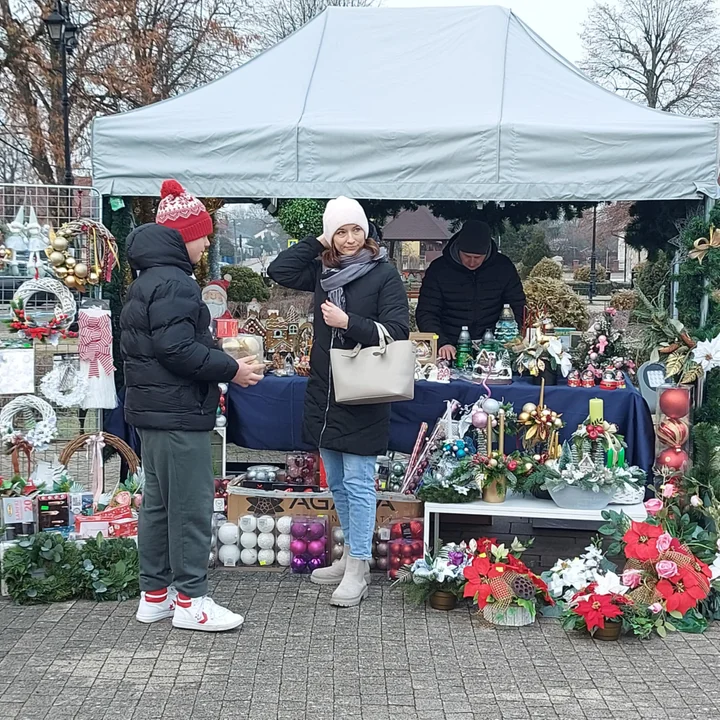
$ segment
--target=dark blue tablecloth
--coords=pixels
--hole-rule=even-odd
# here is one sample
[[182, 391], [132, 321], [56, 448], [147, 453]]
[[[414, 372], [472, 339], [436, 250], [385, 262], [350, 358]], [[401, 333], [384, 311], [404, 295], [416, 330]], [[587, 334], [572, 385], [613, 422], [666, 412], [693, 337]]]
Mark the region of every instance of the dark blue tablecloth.
[[[228, 441], [246, 448], [285, 451], [314, 449], [303, 444], [301, 432], [304, 396], [307, 379], [300, 377], [281, 378], [269, 376], [255, 387], [244, 389], [231, 384], [228, 399]], [[570, 388], [563, 384], [546, 388], [545, 401], [550, 408], [563, 414], [566, 425], [560, 439], [567, 439], [588, 414], [589, 400], [595, 397], [603, 398], [605, 419], [617, 424], [628, 445], [628, 462], [650, 472], [654, 459], [654, 438], [652, 418], [645, 400], [631, 385], [625, 390], [604, 391], [599, 389]], [[482, 386], [470, 382], [457, 380], [447, 384], [416, 382], [414, 401], [393, 404], [389, 445], [391, 450], [407, 453], [412, 451], [421, 422], [426, 421], [431, 428], [445, 409], [445, 400], [456, 399], [465, 405], [475, 402], [483, 393]], [[513, 403], [518, 412], [524, 403], [538, 401], [540, 388], [532, 384], [529, 378], [521, 378], [509, 385], [491, 387], [493, 397]]]

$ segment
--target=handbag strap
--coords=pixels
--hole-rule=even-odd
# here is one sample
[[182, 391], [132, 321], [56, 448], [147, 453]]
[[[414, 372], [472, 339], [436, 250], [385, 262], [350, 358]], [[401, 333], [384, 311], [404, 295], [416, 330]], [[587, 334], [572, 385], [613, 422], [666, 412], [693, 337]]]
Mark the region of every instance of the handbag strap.
[[[381, 355], [385, 353], [388, 344], [394, 342], [394, 340], [386, 328], [381, 324], [375, 321], [375, 324], [378, 330], [379, 344], [379, 350], [373, 354], [377, 355]], [[348, 357], [354, 358], [359, 354], [362, 348], [362, 344], [358, 343], [348, 354]], [[332, 348], [332, 342], [331, 344], [331, 350]]]

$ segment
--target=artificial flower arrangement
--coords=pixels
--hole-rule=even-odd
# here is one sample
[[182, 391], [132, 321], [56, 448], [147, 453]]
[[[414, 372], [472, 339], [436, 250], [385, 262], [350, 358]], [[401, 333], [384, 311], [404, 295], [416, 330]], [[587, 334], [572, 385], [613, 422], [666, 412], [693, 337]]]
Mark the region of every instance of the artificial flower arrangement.
[[[398, 570], [398, 578], [393, 585], [399, 585], [412, 603], [422, 605], [430, 598], [432, 606], [442, 605], [436, 609], [452, 609], [458, 598], [462, 597], [466, 581], [463, 571], [472, 559], [472, 553], [466, 544], [452, 544], [442, 546], [434, 556], [427, 552], [423, 558]], [[433, 600], [443, 601], [435, 604]], [[443, 594], [438, 597], [432, 598], [437, 594]]]
[[545, 329], [546, 323], [540, 321], [535, 323], [534, 338], [530, 343], [523, 344], [516, 360], [516, 368], [520, 374], [527, 370], [532, 377], [538, 377], [547, 372], [556, 373], [560, 371], [565, 378], [572, 369], [572, 362], [569, 354], [565, 349], [560, 339], [553, 334], [546, 334]]
[[98, 501], [96, 510], [100, 512], [113, 507], [129, 507], [136, 510], [140, 508], [142, 500], [142, 494], [145, 478], [142, 468], [141, 467], [137, 473], [128, 475], [124, 483], [119, 483], [112, 492], [101, 495]]
[[517, 451], [507, 455], [502, 454], [498, 451], [491, 451], [490, 455], [477, 454], [472, 457], [471, 462], [475, 467], [475, 481], [477, 485], [483, 492], [483, 498], [489, 502], [500, 502], [504, 501], [507, 491], [517, 489], [519, 485], [519, 478], [523, 475], [530, 473], [533, 468], [533, 464], [527, 461], [523, 455]]
[[603, 571], [611, 571], [615, 569], [614, 565], [607, 560], [602, 550], [600, 539], [594, 539], [581, 556], [570, 559], [559, 559], [550, 570], [542, 574], [542, 578], [547, 582], [550, 595], [557, 603], [565, 605], [571, 601], [575, 595], [582, 591], [596, 579], [596, 574]]
[[464, 591], [464, 597], [473, 598], [485, 620], [497, 625], [519, 626], [530, 624], [535, 620], [538, 608], [546, 604], [553, 605], [554, 601], [549, 595], [546, 583], [520, 560], [519, 556], [531, 545], [532, 541], [524, 546], [515, 538], [509, 550], [502, 544], [498, 545], [494, 538], [481, 538], [477, 543], [475, 554], [471, 562], [463, 571], [467, 581]]
[[424, 502], [458, 503], [472, 502], [480, 498], [481, 490], [477, 485], [475, 479], [475, 467], [470, 461], [470, 457], [460, 460], [439, 456], [435, 453], [423, 475], [422, 483], [416, 491], [416, 496]]
[[58, 313], [47, 321], [46, 325], [39, 324], [25, 309], [23, 299], [11, 300], [10, 307], [12, 315], [10, 320], [5, 321], [10, 333], [17, 333], [20, 337], [43, 342], [49, 341], [52, 345], [57, 345], [60, 339], [71, 338], [77, 338], [79, 333], [66, 330], [68, 316]]

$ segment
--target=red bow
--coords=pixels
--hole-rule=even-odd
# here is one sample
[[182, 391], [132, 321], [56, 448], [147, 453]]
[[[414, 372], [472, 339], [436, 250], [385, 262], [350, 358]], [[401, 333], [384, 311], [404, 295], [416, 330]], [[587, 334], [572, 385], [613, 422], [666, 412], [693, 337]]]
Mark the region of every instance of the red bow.
[[110, 318], [106, 316], [93, 317], [85, 313], [80, 313], [78, 321], [80, 331], [79, 346], [79, 356], [81, 360], [89, 362], [89, 377], [100, 377], [99, 364], [103, 367], [106, 375], [112, 375], [115, 369], [110, 352], [112, 337]]

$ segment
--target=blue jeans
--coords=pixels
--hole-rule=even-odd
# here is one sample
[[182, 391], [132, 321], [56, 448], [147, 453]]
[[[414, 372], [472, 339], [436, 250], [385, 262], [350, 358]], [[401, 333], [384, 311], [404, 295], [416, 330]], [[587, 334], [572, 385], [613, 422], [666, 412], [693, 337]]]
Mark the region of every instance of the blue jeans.
[[322, 449], [320, 453], [324, 464], [329, 488], [332, 493], [335, 506], [344, 535], [346, 544], [350, 547], [350, 556], [357, 559], [368, 560], [372, 558], [372, 539], [374, 532], [376, 512], [375, 469], [376, 456], [362, 456]]

